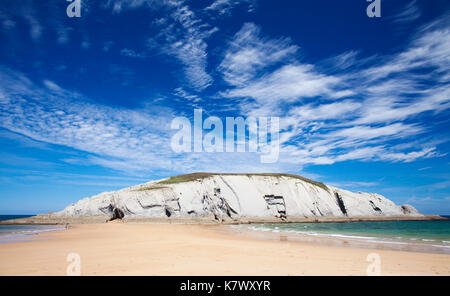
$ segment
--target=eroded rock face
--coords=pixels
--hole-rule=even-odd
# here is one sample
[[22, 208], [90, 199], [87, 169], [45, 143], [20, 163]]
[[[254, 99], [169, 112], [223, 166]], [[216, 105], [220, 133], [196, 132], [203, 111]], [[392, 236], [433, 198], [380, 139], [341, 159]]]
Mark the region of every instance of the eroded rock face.
[[163, 184], [159, 181], [154, 181], [113, 192], [107, 192], [88, 198], [83, 199], [55, 214], [61, 216], [83, 216], [104, 215], [112, 218], [121, 216], [128, 217], [199, 217], [212, 216], [218, 221], [225, 219], [237, 219], [241, 217], [276, 217], [282, 219], [289, 217], [303, 217], [326, 216], [342, 217], [371, 216], [422, 216], [416, 209], [408, 205], [398, 206], [381, 195], [368, 193], [355, 193], [330, 186], [322, 185], [287, 176], [239, 175], [225, 175], [215, 174], [210, 176], [188, 181], [167, 184]]
[[403, 213], [408, 216], [417, 216], [421, 215], [413, 206], [405, 204], [406, 205], [402, 205], [401, 208]]
[[268, 207], [269, 210], [270, 208], [273, 212], [273, 216], [281, 218], [286, 218], [286, 207], [284, 199], [282, 196], [269, 195], [265, 195], [264, 198], [266, 200]]
[[122, 210], [118, 208], [114, 208], [112, 212], [112, 215], [111, 220], [120, 219], [124, 218], [125, 215]]
[[336, 199], [339, 207], [340, 208], [342, 213], [344, 214], [342, 215], [347, 215], [347, 211], [345, 207], [345, 205], [340, 195], [338, 194], [340, 193], [335, 192]]

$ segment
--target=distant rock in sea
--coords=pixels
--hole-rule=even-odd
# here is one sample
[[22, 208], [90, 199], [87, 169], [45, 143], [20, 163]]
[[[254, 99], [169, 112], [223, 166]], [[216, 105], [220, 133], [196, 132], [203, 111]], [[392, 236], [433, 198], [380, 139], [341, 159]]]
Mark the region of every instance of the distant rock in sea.
[[416, 217], [424, 216], [413, 207], [409, 205], [398, 205], [386, 198], [378, 194], [361, 192], [355, 193], [313, 181], [297, 175], [287, 174], [230, 174], [208, 173], [193, 173], [150, 182], [113, 192], [107, 192], [88, 198], [83, 199], [54, 214], [61, 217], [94, 216], [103, 215], [112, 219], [117, 218], [190, 218], [211, 217], [216, 221], [237, 220], [247, 217], [286, 219], [293, 217]]

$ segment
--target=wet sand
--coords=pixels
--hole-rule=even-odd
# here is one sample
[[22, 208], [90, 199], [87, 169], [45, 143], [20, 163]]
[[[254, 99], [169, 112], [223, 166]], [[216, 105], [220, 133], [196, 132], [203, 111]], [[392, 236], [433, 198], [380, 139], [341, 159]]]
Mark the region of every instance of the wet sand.
[[380, 259], [380, 267], [381, 275], [450, 275], [450, 255], [363, 248], [349, 248], [344, 246], [319, 244], [312, 242], [266, 239], [244, 235], [228, 230], [224, 230], [223, 226], [167, 224], [143, 224], [112, 222], [104, 224], [94, 224], [74, 225], [68, 230], [39, 234], [37, 241], [5, 244], [0, 244], [0, 275], [66, 275], [68, 266], [72, 263], [67, 261], [68, 254], [74, 253], [80, 256], [81, 275], [366, 275], [366, 271], [370, 264], [367, 260], [368, 254], [377, 254]]

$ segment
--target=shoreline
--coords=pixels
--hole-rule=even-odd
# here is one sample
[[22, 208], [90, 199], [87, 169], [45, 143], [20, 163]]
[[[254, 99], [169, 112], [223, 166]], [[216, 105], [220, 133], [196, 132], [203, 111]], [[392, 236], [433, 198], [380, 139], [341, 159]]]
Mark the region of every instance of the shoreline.
[[450, 245], [443, 245], [429, 244], [424, 241], [409, 241], [405, 239], [397, 239], [385, 237], [364, 237], [355, 235], [345, 234], [322, 233], [310, 234], [298, 232], [291, 230], [254, 229], [254, 227], [236, 226], [231, 226], [227, 225], [222, 227], [224, 232], [228, 232], [232, 235], [238, 235], [257, 238], [264, 240], [281, 241], [288, 241], [300, 243], [307, 243], [326, 246], [338, 246], [348, 248], [355, 248], [398, 251], [409, 252], [416, 252], [434, 254], [445, 254], [450, 255]]
[[[156, 223], [179, 224], [210, 224], [215, 225], [219, 224], [226, 225], [249, 224], [272, 223], [334, 223], [357, 222], [370, 222], [393, 221], [425, 221], [450, 220], [450, 219], [437, 215], [424, 215], [422, 216], [366, 216], [344, 217], [287, 217], [282, 219], [274, 217], [246, 217], [234, 218], [224, 217], [218, 220], [213, 217], [178, 217], [170, 218], [166, 217], [162, 218], [136, 217], [125, 217], [122, 221], [126, 223]], [[46, 214], [42, 214], [31, 217], [0, 221], [0, 225], [44, 225], [89, 224], [100, 224], [108, 222], [111, 219], [107, 216], [79, 216], [69, 217], [57, 216]]]
[[46, 233], [63, 230], [67, 229], [67, 226], [65, 227], [61, 225], [44, 225], [30, 224], [28, 225], [10, 225], [14, 227], [14, 228], [7, 231], [2, 231], [1, 226], [9, 226], [7, 225], [0, 225], [0, 244], [5, 244], [19, 242], [34, 241], [39, 238], [39, 235]]
[[66, 275], [67, 265], [67, 256], [72, 253], [80, 254], [81, 262], [81, 275], [88, 275], [365, 275], [368, 265], [367, 256], [374, 253], [381, 257], [381, 275], [450, 275], [450, 255], [361, 248], [350, 248], [341, 246], [323, 245], [315, 243], [284, 240], [271, 240], [239, 235], [225, 231], [221, 225], [191, 225], [160, 223], [123, 223], [117, 220], [108, 223], [71, 225], [70, 229], [39, 234], [39, 240], [4, 244], [0, 245], [0, 275]]

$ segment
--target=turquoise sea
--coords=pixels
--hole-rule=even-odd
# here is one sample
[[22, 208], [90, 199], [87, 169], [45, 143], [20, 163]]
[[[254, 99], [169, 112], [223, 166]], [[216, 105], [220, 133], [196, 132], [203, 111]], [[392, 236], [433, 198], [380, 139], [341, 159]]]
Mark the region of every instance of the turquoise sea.
[[[60, 230], [65, 228], [64, 226], [54, 225], [0, 225], [0, 244], [24, 241], [29, 241], [35, 239], [38, 234], [50, 231]], [[31, 215], [0, 215], [0, 220], [8, 220], [12, 219], [23, 218], [33, 216]]]
[[266, 232], [283, 234], [297, 234], [311, 241], [315, 238], [320, 239], [332, 238], [362, 246], [373, 245], [382, 245], [386, 248], [389, 246], [397, 246], [393, 249], [401, 249], [402, 244], [404, 249], [411, 249], [411, 250], [427, 248], [440, 252], [446, 253], [450, 253], [450, 220], [443, 220], [441, 221], [393, 221], [371, 222], [322, 223], [274, 223], [243, 225], [236, 226], [233, 228], [245, 228], [262, 232]]

